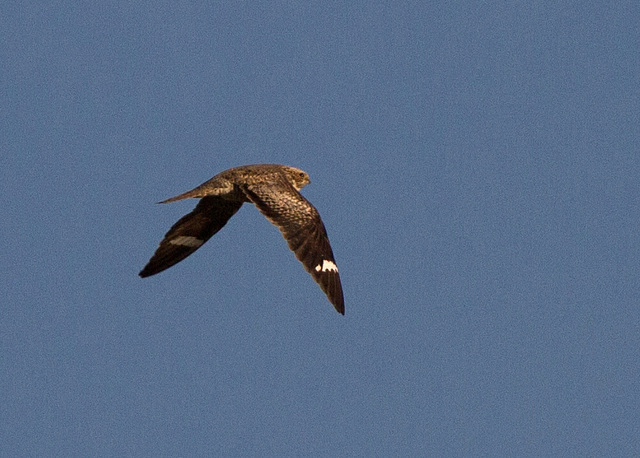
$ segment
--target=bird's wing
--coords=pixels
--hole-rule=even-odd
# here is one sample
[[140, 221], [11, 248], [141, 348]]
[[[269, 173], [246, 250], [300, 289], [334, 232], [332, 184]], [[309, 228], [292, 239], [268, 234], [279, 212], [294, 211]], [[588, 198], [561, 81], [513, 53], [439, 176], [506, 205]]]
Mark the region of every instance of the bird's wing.
[[203, 197], [192, 212], [184, 216], [172, 226], [161, 242], [155, 253], [139, 275], [144, 278], [158, 273], [170, 267], [184, 259], [194, 252], [203, 244], [223, 227], [242, 205], [241, 201], [227, 200], [218, 196]]
[[326, 231], [325, 227], [317, 210], [288, 182], [283, 178], [274, 182], [242, 185], [241, 188], [249, 200], [257, 206], [261, 213], [281, 231], [290, 248], [294, 252], [296, 257], [319, 285], [339, 313], [344, 314], [344, 299], [338, 270]]

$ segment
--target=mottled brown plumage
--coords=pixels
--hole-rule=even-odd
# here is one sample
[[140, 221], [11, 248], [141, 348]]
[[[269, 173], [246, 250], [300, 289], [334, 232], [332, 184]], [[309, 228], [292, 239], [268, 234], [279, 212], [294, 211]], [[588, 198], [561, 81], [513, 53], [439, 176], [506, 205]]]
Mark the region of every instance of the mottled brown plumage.
[[344, 315], [344, 299], [338, 270], [324, 225], [317, 210], [298, 191], [309, 183], [309, 176], [302, 170], [292, 167], [274, 164], [244, 165], [224, 171], [192, 190], [161, 202], [166, 203], [189, 198], [201, 198], [193, 211], [183, 217], [171, 227], [148, 263], [139, 275], [144, 278], [158, 273], [181, 261], [194, 252], [223, 227], [245, 202], [251, 202], [275, 225], [279, 228], [290, 248], [325, 293], [338, 312]]

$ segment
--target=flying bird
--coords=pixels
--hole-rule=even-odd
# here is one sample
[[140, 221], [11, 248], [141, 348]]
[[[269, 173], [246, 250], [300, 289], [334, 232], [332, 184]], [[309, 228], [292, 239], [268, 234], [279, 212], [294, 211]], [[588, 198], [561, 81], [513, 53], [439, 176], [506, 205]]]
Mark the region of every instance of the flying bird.
[[316, 208], [300, 194], [299, 190], [310, 182], [308, 174], [302, 170], [289, 166], [273, 164], [260, 164], [235, 167], [222, 172], [192, 190], [160, 202], [167, 203], [189, 198], [200, 198], [194, 210], [177, 221], [165, 235], [156, 251], [139, 275], [143, 278], [159, 273], [188, 257], [223, 227], [245, 202], [253, 203], [265, 217], [279, 229], [296, 257], [321, 288], [337, 311], [344, 315], [344, 302], [342, 288], [337, 266], [324, 225]]

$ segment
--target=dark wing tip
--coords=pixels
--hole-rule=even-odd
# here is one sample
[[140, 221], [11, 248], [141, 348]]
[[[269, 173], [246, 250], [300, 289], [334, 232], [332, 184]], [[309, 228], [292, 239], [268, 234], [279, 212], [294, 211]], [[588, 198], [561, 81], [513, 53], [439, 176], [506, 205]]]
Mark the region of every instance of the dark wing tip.
[[146, 278], [153, 275], [158, 272], [151, 272], [150, 269], [149, 270], [147, 265], [143, 270], [140, 271], [138, 275], [142, 278]]
[[152, 276], [161, 272], [169, 268], [172, 264], [169, 265], [165, 264], [161, 265], [154, 259], [151, 260], [155, 262], [150, 262], [137, 274], [142, 278], [146, 278]]
[[320, 279], [316, 279], [316, 280], [324, 291], [332, 305], [333, 305], [337, 312], [344, 316], [345, 312], [345, 309], [343, 293], [340, 279], [337, 272], [331, 275], [332, 278], [327, 282]]

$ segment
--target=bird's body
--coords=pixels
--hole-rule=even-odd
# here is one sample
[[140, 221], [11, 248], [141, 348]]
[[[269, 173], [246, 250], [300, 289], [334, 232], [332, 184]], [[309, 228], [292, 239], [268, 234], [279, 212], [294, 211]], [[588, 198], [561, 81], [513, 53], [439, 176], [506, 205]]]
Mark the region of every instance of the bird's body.
[[152, 258], [140, 273], [140, 277], [148, 277], [169, 268], [194, 252], [211, 237], [220, 230], [245, 202], [253, 203], [270, 221], [280, 229], [290, 248], [319, 285], [339, 313], [344, 314], [344, 303], [342, 289], [337, 267], [324, 225], [317, 210], [298, 191], [309, 183], [309, 176], [302, 170], [292, 167], [274, 164], [258, 164], [241, 166], [224, 171], [192, 190], [161, 202], [166, 203], [189, 198], [201, 198], [193, 211], [183, 217], [168, 231]]

